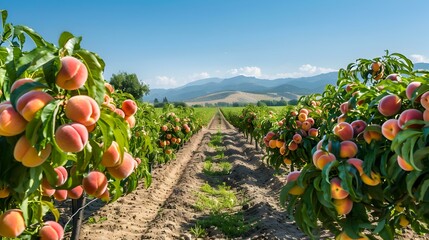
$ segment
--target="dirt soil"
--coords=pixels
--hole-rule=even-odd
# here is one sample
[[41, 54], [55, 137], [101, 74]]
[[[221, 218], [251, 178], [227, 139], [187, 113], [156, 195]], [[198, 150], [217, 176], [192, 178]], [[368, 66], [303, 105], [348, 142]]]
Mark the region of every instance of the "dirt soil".
[[[196, 194], [204, 183], [212, 181], [211, 177], [203, 173], [203, 163], [206, 158], [215, 156], [216, 152], [214, 148], [207, 146], [212, 136], [220, 131], [223, 136], [224, 158], [232, 164], [232, 173], [220, 177], [220, 182], [224, 182], [242, 197], [248, 200], [241, 210], [244, 212], [244, 218], [250, 220], [255, 218], [259, 222], [249, 231], [236, 239], [308, 239], [288, 217], [287, 213], [280, 206], [278, 197], [280, 189], [285, 183], [285, 176], [274, 176], [274, 170], [266, 165], [261, 161], [263, 154], [255, 149], [254, 145], [249, 144], [244, 137], [219, 114], [215, 116], [207, 128], [203, 129], [192, 137], [177, 154], [177, 158], [169, 163], [153, 169], [153, 182], [149, 189], [145, 189], [143, 184], [134, 192], [120, 198], [115, 202], [105, 205], [98, 201], [88, 206], [85, 210], [86, 221], [81, 230], [80, 239], [195, 239], [190, 230], [198, 220], [204, 219], [208, 214], [195, 209], [194, 204], [197, 199]], [[206, 239], [224, 239], [228, 238], [217, 229], [208, 229]], [[334, 237], [325, 231], [321, 238], [331, 239]], [[405, 234], [404, 239], [417, 238], [409, 234]], [[89, 215], [96, 223], [87, 222]]]

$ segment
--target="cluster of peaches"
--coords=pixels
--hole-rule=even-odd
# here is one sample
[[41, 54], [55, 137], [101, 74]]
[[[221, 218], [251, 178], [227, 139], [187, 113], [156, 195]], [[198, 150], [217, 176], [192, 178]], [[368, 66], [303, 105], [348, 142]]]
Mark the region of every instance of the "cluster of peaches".
[[[30, 168], [42, 165], [50, 156], [54, 146], [65, 153], [77, 153], [83, 151], [88, 142], [90, 132], [94, 130], [100, 117], [100, 107], [94, 99], [86, 95], [74, 95], [67, 99], [63, 97], [53, 97], [46, 91], [37, 88], [20, 95], [14, 107], [10, 101], [0, 102], [0, 136], [7, 137], [17, 136], [19, 137], [14, 147], [13, 156], [15, 160]], [[57, 166], [56, 159], [50, 159], [57, 175], [57, 183], [49, 182], [45, 176], [41, 182], [41, 191], [44, 196], [53, 196], [57, 201], [62, 201], [68, 198], [75, 199], [80, 198], [84, 191], [91, 196], [109, 201], [108, 180], [104, 173], [96, 170], [88, 173], [82, 180], [82, 184], [67, 190], [65, 184], [69, 177], [75, 177], [76, 170], [74, 166], [67, 169], [63, 166]], [[27, 126], [47, 105], [56, 99], [63, 99], [62, 105], [65, 117], [60, 120], [62, 124], [55, 129], [54, 138], [45, 144], [42, 149], [38, 149], [25, 134]], [[121, 148], [114, 140], [102, 155], [101, 163], [107, 170], [111, 177], [118, 179], [123, 179], [129, 176], [139, 164], [139, 159], [135, 159]], [[56, 85], [60, 88], [66, 90], [77, 90], [85, 85], [88, 75], [88, 71], [84, 63], [74, 57], [69, 56], [61, 58], [61, 67], [56, 77]], [[24, 221], [22, 212], [17, 209], [12, 209], [0, 215], [0, 236], [13, 238], [19, 236], [25, 229]], [[137, 104], [131, 99], [123, 101], [121, 108], [110, 108], [123, 117], [130, 127], [134, 127], [135, 121], [134, 115], [137, 110]], [[62, 227], [54, 222], [46, 222], [44, 226], [40, 228], [41, 239], [60, 239], [63, 235]], [[35, 82], [30, 78], [23, 78], [14, 82], [10, 90], [11, 94], [25, 84]], [[0, 198], [6, 198], [10, 196], [12, 190], [7, 186], [0, 186]], [[112, 103], [107, 94], [103, 104], [108, 105]], [[113, 88], [106, 83], [106, 88], [113, 92]]]
[[189, 118], [181, 118], [173, 112], [169, 112], [162, 116], [161, 117], [164, 123], [160, 128], [159, 145], [163, 150], [165, 154], [169, 155], [173, 154], [174, 149], [178, 149], [178, 148], [183, 142], [188, 137], [192, 134], [192, 126], [191, 122]]
[[[296, 154], [292, 154], [303, 144], [303, 142], [308, 140], [314, 141], [318, 137], [319, 131], [315, 124], [315, 119], [309, 115], [313, 112], [306, 108], [302, 108], [298, 111], [294, 110], [290, 111], [289, 116], [277, 122], [278, 129], [274, 131], [270, 131], [264, 136], [263, 140], [265, 144], [269, 149], [269, 151], [277, 153], [283, 156], [283, 160], [284, 164], [291, 164], [293, 159], [297, 158]], [[316, 107], [318, 103], [316, 101], [312, 101], [313, 107]], [[320, 109], [318, 109], [316, 114], [319, 114]], [[303, 159], [301, 160], [304, 162], [307, 160]]]

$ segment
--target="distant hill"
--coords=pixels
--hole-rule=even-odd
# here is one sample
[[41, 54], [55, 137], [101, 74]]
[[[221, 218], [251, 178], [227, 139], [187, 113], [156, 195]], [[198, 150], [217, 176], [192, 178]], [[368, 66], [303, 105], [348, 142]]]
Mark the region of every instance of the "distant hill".
[[[335, 85], [338, 77], [338, 72], [331, 72], [310, 77], [292, 78], [281, 78], [272, 80], [255, 78], [256, 77], [237, 76], [230, 78], [211, 78], [203, 79], [191, 82], [181, 87], [169, 89], [151, 89], [149, 95], [144, 96], [144, 101], [153, 102], [156, 97], [161, 102], [165, 97], [171, 102], [178, 101], [193, 104], [224, 102], [229, 102], [232, 98], [239, 102], [256, 102], [260, 100], [278, 100], [283, 97], [286, 100], [296, 99], [303, 95], [314, 93], [319, 93], [323, 92], [326, 85], [329, 84]], [[429, 63], [415, 63], [413, 68], [429, 70]]]

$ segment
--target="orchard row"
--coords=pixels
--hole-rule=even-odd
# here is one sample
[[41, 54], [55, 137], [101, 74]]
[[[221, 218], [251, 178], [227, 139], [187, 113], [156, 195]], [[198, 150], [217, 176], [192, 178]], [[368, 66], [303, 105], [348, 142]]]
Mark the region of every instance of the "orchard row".
[[[143, 181], [147, 187], [151, 182], [150, 168], [175, 158], [175, 153], [202, 125], [191, 108], [172, 109], [168, 104], [160, 116], [153, 107], [135, 100], [127, 93], [118, 92], [104, 80], [103, 74], [105, 63], [98, 55], [80, 47], [81, 39], [67, 32], [62, 33], [57, 46], [48, 42], [33, 30], [25, 26], [15, 26], [6, 22], [7, 12], [1, 10], [3, 31], [1, 36], [0, 57], [0, 237], [30, 239], [38, 237], [42, 239], [61, 239], [64, 235], [64, 227], [58, 223], [59, 212], [56, 208], [56, 203], [70, 199], [75, 200], [85, 198], [94, 199], [98, 198], [107, 202], [114, 201], [123, 195], [135, 190], [139, 182]], [[24, 45], [26, 38], [32, 39], [35, 48], [27, 51]], [[71, 226], [74, 230], [81, 226]]]
[[372, 59], [360, 59], [339, 71], [337, 85], [327, 85], [323, 93], [301, 97], [296, 106], [288, 106], [279, 113], [253, 106], [246, 107], [241, 114], [226, 114], [230, 121], [248, 136], [265, 147], [267, 163], [277, 168], [284, 168], [288, 170], [287, 183], [281, 192], [280, 199], [294, 217], [297, 224], [309, 237], [316, 238], [320, 228], [328, 229], [337, 235], [337, 239], [366, 239], [380, 236], [384, 239], [393, 239], [401, 228], [408, 227], [419, 233], [427, 233], [429, 198], [429, 72], [422, 70], [414, 70], [412, 62], [402, 55], [386, 53], [385, 56]]

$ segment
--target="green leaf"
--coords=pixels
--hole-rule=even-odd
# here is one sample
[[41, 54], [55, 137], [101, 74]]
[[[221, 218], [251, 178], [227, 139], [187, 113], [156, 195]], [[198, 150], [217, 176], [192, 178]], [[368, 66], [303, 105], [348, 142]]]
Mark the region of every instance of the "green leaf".
[[62, 32], [59, 38], [58, 43], [59, 45], [58, 46], [59, 48], [63, 48], [67, 42], [68, 41], [73, 38], [74, 38], [74, 35], [71, 33], [67, 31], [63, 31], [65, 32]]
[[418, 200], [419, 201], [423, 201], [427, 193], [427, 192], [429, 185], [429, 179], [424, 180], [422, 184], [421, 182], [416, 192], [416, 196]]
[[0, 10], [2, 18], [2, 26], [4, 29], [4, 25], [5, 26], [8, 14], [7, 10]]
[[41, 203], [43, 205], [49, 208], [50, 212], [54, 215], [55, 219], [55, 221], [58, 221], [60, 216], [59, 210], [54, 206], [53, 202], [47, 201], [42, 200]]
[[53, 44], [49, 43], [43, 39], [43, 37], [32, 29], [26, 26], [18, 25], [16, 26], [15, 27], [15, 35], [18, 35], [22, 33], [23, 32], [27, 34], [34, 42], [37, 47], [45, 46], [53, 49], [54, 48]]
[[45, 47], [38, 47], [20, 57], [17, 64], [18, 69], [16, 74], [19, 77], [26, 71], [32, 72], [37, 70], [55, 58], [57, 58], [52, 52], [52, 50]]

